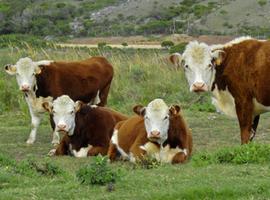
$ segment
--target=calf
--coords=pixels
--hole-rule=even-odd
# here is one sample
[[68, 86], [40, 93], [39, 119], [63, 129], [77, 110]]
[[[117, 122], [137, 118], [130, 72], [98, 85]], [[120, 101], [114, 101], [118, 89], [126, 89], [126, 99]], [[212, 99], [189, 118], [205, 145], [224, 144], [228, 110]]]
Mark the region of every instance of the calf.
[[133, 162], [139, 159], [142, 159], [145, 154], [153, 154], [157, 155], [161, 162], [180, 163], [184, 162], [191, 154], [192, 150], [192, 137], [191, 132], [187, 126], [180, 112], [180, 108], [177, 104], [169, 108], [162, 99], [155, 99], [145, 107], [138, 105], [133, 108], [133, 110], [137, 115], [133, 116], [126, 120], [120, 122], [116, 125], [114, 133], [111, 140], [108, 152], [108, 156], [111, 161], [116, 159], [118, 152], [124, 158], [128, 159]]
[[[45, 61], [41, 61], [35, 62], [26, 57], [27, 58], [22, 58], [14, 65], [6, 65], [5, 68], [6, 72], [11, 75], [16, 75], [17, 82], [21, 91], [24, 92], [26, 101], [28, 105], [31, 116], [32, 128], [31, 132], [27, 141], [28, 144], [32, 144], [36, 139], [36, 133], [39, 126], [42, 115], [45, 111], [44, 109], [40, 109], [40, 103], [44, 98], [48, 98], [50, 97], [54, 99], [65, 94], [70, 96], [75, 101], [80, 100], [86, 103], [95, 104], [102, 106], [106, 105], [108, 94], [113, 76], [113, 69], [109, 62], [103, 57], [93, 57], [89, 59], [81, 61], [73, 62]], [[59, 143], [59, 135], [54, 131], [52, 144]]]
[[58, 132], [64, 132], [65, 134], [57, 148], [51, 151], [50, 154], [61, 155], [66, 155], [71, 154], [76, 157], [80, 157], [93, 156], [99, 154], [106, 155], [108, 148], [110, 139], [112, 135], [115, 126], [117, 122], [127, 119], [127, 117], [117, 112], [104, 107], [101, 107], [86, 105], [79, 101], [74, 102], [71, 98], [65, 95], [59, 97], [51, 103], [52, 102], [44, 102], [43, 107], [53, 115], [53, 119], [56, 125], [55, 130]]
[[190, 88], [191, 92], [202, 92], [211, 91], [213, 95], [212, 103], [216, 106], [218, 110], [228, 115], [238, 119], [241, 132], [241, 144], [247, 143], [254, 138], [259, 120], [260, 114], [270, 111], [270, 75], [270, 41], [259, 40], [248, 37], [241, 37], [223, 45], [218, 45], [208, 46], [207, 44], [194, 41], [188, 44], [183, 54], [174, 54], [171, 59], [175, 65], [179, 65], [183, 66]]

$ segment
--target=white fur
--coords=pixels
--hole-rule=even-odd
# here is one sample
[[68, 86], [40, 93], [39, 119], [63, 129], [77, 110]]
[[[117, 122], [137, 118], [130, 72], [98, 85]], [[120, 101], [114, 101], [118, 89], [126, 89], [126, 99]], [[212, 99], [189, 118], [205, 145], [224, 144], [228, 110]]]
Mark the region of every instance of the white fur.
[[226, 90], [218, 90], [216, 85], [215, 84], [215, 88], [213, 91], [213, 95], [214, 97], [212, 99], [212, 104], [216, 107], [218, 111], [220, 111], [225, 114], [231, 117], [236, 118], [237, 116], [236, 114], [235, 103], [234, 99], [230, 92], [229, 92], [227, 87]]
[[162, 143], [167, 139], [168, 135], [169, 123], [169, 108], [166, 104], [162, 99], [155, 99], [149, 103], [145, 110], [144, 122], [148, 138], [151, 136], [151, 132], [153, 131], [157, 131], [160, 132], [160, 138], [157, 142], [160, 144], [164, 144]]
[[70, 134], [70, 136], [74, 134], [75, 122], [75, 111], [76, 113], [75, 107], [75, 103], [70, 97], [66, 95], [62, 95], [53, 101], [53, 117], [56, 127], [56, 131], [59, 131], [58, 125], [66, 125], [65, 131], [66, 131], [69, 136]]
[[270, 110], [270, 106], [265, 106], [260, 103], [254, 98], [253, 100], [254, 110], [254, 114], [255, 116], [259, 114], [266, 113], [264, 112], [269, 112]]
[[88, 153], [88, 152], [93, 146], [92, 145], [88, 145], [88, 147], [83, 147], [79, 149], [81, 150], [77, 151], [72, 149], [72, 155], [79, 158], [86, 157], [87, 157]]
[[99, 96], [100, 92], [99, 89], [96, 96], [94, 99], [92, 104], [95, 105], [99, 104], [101, 101]]
[[249, 36], [244, 36], [236, 38], [229, 42], [224, 44], [212, 45], [211, 48], [213, 50], [219, 49], [232, 47], [233, 45], [241, 43], [248, 40], [252, 40], [253, 38]]
[[125, 159], [129, 159], [129, 155], [119, 146], [118, 139], [118, 131], [119, 130], [115, 129], [112, 136], [111, 140], [112, 144], [114, 144], [116, 146], [117, 150], [121, 155], [122, 158]]
[[213, 67], [208, 67], [212, 65], [212, 53], [210, 48], [207, 44], [203, 43], [200, 43], [196, 41], [193, 41], [188, 44], [183, 54], [183, 61], [184, 65], [183, 66], [185, 71], [185, 75], [188, 81], [190, 87], [190, 91], [193, 91], [193, 85], [197, 83], [204, 83], [206, 88], [207, 89], [211, 88], [211, 86], [214, 80], [215, 75], [215, 71]]
[[187, 151], [186, 149], [184, 150], [180, 149], [179, 147], [175, 148], [171, 148], [169, 147], [171, 146], [167, 145], [163, 148], [161, 148], [160, 153], [160, 162], [165, 163], [171, 163], [174, 157], [177, 153], [184, 152], [185, 155], [187, 155]]

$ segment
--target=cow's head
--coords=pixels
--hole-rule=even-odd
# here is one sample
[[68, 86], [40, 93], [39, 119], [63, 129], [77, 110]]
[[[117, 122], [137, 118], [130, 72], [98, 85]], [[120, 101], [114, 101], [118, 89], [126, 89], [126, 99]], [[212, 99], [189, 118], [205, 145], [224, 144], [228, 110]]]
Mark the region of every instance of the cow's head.
[[75, 124], [75, 118], [76, 112], [78, 112], [82, 106], [82, 102], [78, 101], [74, 102], [70, 97], [66, 95], [62, 95], [56, 99], [52, 102], [46, 102], [42, 104], [45, 109], [53, 115], [53, 119], [56, 126], [55, 125], [55, 130], [59, 132], [64, 132], [71, 136], [74, 134]]
[[35, 62], [30, 59], [31, 58], [25, 57], [27, 58], [22, 58], [18, 60], [18, 62], [14, 65], [9, 64], [5, 66], [5, 70], [8, 74], [12, 75], [16, 75], [17, 82], [19, 86], [19, 89], [24, 92], [34, 91], [34, 90], [36, 86], [36, 75], [41, 73], [42, 69], [41, 71], [40, 65], [43, 64], [48, 64], [52, 61], [43, 61]]
[[168, 137], [168, 133], [170, 122], [170, 118], [175, 112], [179, 112], [181, 107], [177, 106], [171, 106], [170, 109], [162, 99], [156, 99], [151, 102], [145, 107], [141, 105], [136, 105], [133, 109], [134, 112], [139, 115], [144, 117], [144, 122], [147, 134], [147, 138], [151, 141], [160, 143], [161, 145]]
[[177, 66], [182, 66], [184, 69], [185, 75], [188, 81], [190, 87], [190, 91], [195, 92], [204, 92], [210, 90], [214, 80], [215, 76], [215, 67], [221, 64], [224, 55], [223, 54], [224, 52], [220, 50], [213, 51], [210, 46], [204, 43], [200, 43], [196, 41], [192, 41], [187, 45], [185, 50], [182, 55], [178, 53], [171, 55], [170, 59], [173, 64]]

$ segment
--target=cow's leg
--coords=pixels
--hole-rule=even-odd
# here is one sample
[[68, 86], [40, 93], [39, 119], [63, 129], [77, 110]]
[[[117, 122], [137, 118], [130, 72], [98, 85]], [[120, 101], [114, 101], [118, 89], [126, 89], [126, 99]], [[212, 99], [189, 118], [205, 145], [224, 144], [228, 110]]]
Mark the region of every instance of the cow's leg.
[[112, 81], [111, 79], [106, 86], [100, 91], [99, 95], [100, 99], [100, 103], [97, 105], [101, 106], [105, 106], [107, 103], [107, 99], [111, 84], [111, 80]]
[[103, 155], [104, 157], [107, 153], [108, 149], [108, 147], [98, 146], [94, 146], [90, 149], [89, 150], [87, 156], [95, 156], [99, 154]]
[[259, 123], [260, 115], [259, 115], [255, 116], [255, 117], [253, 121], [251, 132], [250, 140], [251, 142], [254, 138], [255, 137], [258, 124]]
[[130, 161], [132, 162], [136, 162], [136, 160], [138, 160], [139, 158], [139, 160], [143, 159], [143, 158], [146, 154], [147, 152], [141, 148], [140, 147], [144, 144], [140, 144], [135, 142], [131, 147], [130, 150]]
[[242, 99], [237, 101], [236, 102], [236, 111], [238, 119], [241, 132], [241, 144], [247, 144], [250, 140], [250, 135], [252, 127], [253, 113], [253, 106], [252, 101], [248, 101], [248, 99]]
[[176, 164], [185, 162], [187, 160], [187, 156], [184, 152], [180, 152], [176, 154], [175, 154], [171, 162], [173, 163], [171, 164]]
[[58, 155], [56, 156], [63, 155], [68, 155], [70, 150], [69, 147], [70, 149], [69, 144], [70, 146], [70, 140], [68, 136], [64, 136], [59, 145], [58, 145], [56, 149], [52, 149], [49, 153], [49, 155]]
[[113, 141], [110, 141], [110, 143], [107, 155], [110, 161], [112, 161], [116, 160], [117, 154], [117, 146], [116, 145], [111, 142]]
[[31, 117], [31, 131], [29, 136], [26, 142], [28, 144], [33, 144], [35, 142], [36, 138], [37, 130], [40, 124], [41, 120], [41, 115], [34, 112], [28, 100], [29, 99], [26, 99], [27, 101], [28, 106]]

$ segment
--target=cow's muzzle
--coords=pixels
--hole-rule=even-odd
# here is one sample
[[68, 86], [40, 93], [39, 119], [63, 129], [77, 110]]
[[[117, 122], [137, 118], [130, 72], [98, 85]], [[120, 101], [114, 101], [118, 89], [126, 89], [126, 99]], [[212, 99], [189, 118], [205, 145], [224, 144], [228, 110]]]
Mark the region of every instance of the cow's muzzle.
[[206, 84], [202, 82], [197, 82], [193, 84], [191, 89], [192, 91], [193, 92], [197, 92], [195, 93], [200, 92], [204, 92], [208, 91], [208, 88]]

